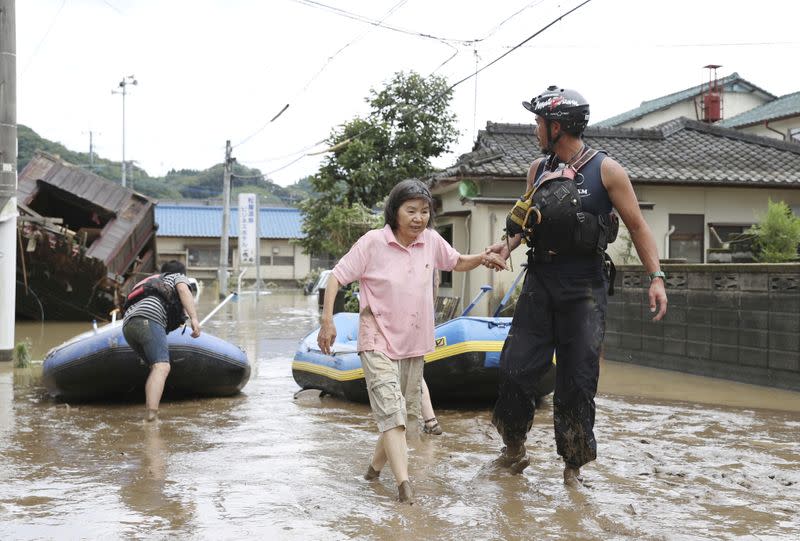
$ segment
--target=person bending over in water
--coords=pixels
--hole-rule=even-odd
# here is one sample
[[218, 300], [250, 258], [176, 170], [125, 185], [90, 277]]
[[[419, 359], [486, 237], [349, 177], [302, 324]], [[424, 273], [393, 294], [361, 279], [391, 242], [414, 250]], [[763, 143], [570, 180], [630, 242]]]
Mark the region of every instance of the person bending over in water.
[[329, 355], [337, 333], [333, 320], [333, 306], [339, 287], [360, 280], [360, 306], [358, 349], [366, 380], [371, 409], [380, 433], [372, 459], [365, 476], [368, 481], [378, 478], [384, 465], [388, 462], [396, 480], [400, 502], [413, 503], [413, 492], [408, 473], [406, 430], [408, 415], [419, 418], [423, 356], [434, 349], [434, 319], [432, 285], [433, 269], [468, 271], [482, 264], [495, 270], [505, 268], [504, 260], [495, 254], [460, 255], [433, 228], [433, 198], [427, 186], [419, 180], [407, 179], [397, 184], [390, 192], [385, 207], [385, 227], [368, 232], [359, 239], [335, 266], [326, 285], [318, 344], [322, 352]]
[[[184, 312], [189, 317], [193, 338], [199, 337], [201, 333], [191, 289], [193, 285], [185, 273], [185, 266], [177, 260], [172, 260], [162, 264], [158, 292], [153, 288], [145, 288], [143, 295], [125, 310], [123, 325], [123, 334], [130, 347], [149, 364], [150, 370], [145, 386], [146, 412], [146, 421], [153, 421], [157, 418], [159, 406], [165, 383], [170, 370], [170, 360], [166, 334], [179, 326], [185, 318]], [[140, 287], [141, 282], [133, 288]]]

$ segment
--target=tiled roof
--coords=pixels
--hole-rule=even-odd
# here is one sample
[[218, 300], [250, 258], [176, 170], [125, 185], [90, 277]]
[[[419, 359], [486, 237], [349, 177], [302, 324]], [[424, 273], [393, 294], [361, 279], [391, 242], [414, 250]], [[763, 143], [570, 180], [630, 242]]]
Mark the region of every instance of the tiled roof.
[[[723, 185], [794, 186], [800, 188], [800, 144], [746, 134], [735, 130], [683, 118], [679, 118], [650, 129], [604, 128], [590, 126], [584, 134], [586, 143], [591, 147], [604, 150], [624, 167], [634, 183], [648, 183], [694, 185], [718, 184]], [[529, 164], [542, 154], [533, 136], [534, 125], [498, 124], [489, 122], [485, 130], [481, 130], [473, 151], [461, 156], [454, 165], [432, 178], [433, 185], [458, 181], [465, 178], [521, 179], [526, 177]]]
[[[222, 214], [223, 210], [221, 206], [158, 204], [155, 210], [156, 221], [159, 225], [157, 232], [157, 237], [220, 237], [222, 233]], [[298, 208], [276, 208], [266, 207], [260, 209], [260, 238], [277, 239], [296, 239], [304, 236], [301, 230], [302, 217]], [[229, 233], [230, 237], [238, 237], [238, 208], [231, 207]]]
[[[642, 117], [653, 112], [663, 109], [675, 104], [691, 99], [699, 94], [708, 87], [706, 83], [658, 98], [642, 102], [640, 106], [592, 125], [599, 127], [613, 127]], [[756, 86], [740, 77], [735, 71], [730, 75], [718, 80], [718, 85], [726, 91], [733, 92], [757, 92], [772, 101], [776, 96]]]
[[727, 127], [740, 127], [758, 124], [762, 122], [790, 117], [800, 116], [800, 92], [795, 92], [766, 103], [728, 119], [722, 120], [716, 124]]
[[537, 147], [533, 133], [535, 125], [529, 124], [509, 124], [488, 122], [485, 130], [480, 130], [472, 152], [461, 155], [453, 166], [436, 175], [437, 178], [443, 178], [467, 176], [513, 177], [526, 176], [528, 167], [533, 160], [542, 154]]

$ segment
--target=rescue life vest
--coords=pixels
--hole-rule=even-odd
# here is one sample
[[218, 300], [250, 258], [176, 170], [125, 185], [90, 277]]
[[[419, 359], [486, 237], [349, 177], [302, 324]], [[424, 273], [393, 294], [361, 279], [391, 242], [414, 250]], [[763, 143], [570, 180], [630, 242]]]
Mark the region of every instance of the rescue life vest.
[[544, 172], [535, 183], [516, 203], [506, 219], [506, 233], [509, 237], [522, 233], [523, 241], [534, 247], [535, 253], [569, 255], [585, 255], [602, 254], [610, 243], [616, 239], [619, 225], [618, 217], [613, 213], [597, 215], [582, 210], [581, 197], [578, 192], [576, 178], [581, 170], [599, 151], [588, 148], [575, 164], [559, 164], [549, 171], [552, 159], [548, 161]]

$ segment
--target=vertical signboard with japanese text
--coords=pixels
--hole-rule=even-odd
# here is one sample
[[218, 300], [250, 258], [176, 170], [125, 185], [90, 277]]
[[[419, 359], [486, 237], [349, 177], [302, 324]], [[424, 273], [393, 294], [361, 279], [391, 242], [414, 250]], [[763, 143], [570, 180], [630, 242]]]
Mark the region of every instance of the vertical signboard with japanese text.
[[250, 193], [240, 193], [238, 197], [239, 235], [238, 242], [240, 266], [252, 266], [256, 264], [258, 235], [257, 228], [257, 207], [256, 194]]

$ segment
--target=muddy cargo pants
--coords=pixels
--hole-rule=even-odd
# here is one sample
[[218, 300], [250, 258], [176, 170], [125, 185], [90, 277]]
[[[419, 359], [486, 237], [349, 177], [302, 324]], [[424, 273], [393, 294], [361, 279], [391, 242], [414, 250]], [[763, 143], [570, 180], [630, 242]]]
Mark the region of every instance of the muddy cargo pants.
[[593, 431], [595, 416], [595, 397], [599, 375], [599, 360], [604, 333], [607, 304], [607, 282], [601, 261], [584, 263], [533, 263], [529, 268], [500, 358], [498, 399], [495, 405], [492, 422], [508, 447], [517, 446], [524, 443], [533, 421], [535, 410], [534, 391], [537, 382], [547, 371], [556, 352], [556, 382], [553, 400], [554, 428], [558, 454], [572, 467], [579, 467], [596, 458], [596, 442]]

